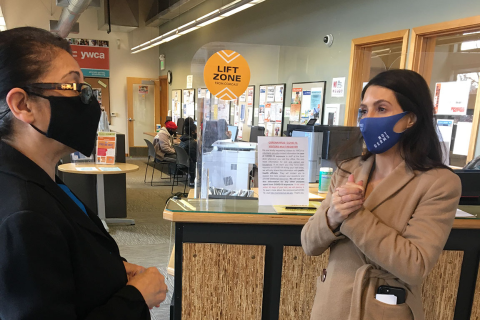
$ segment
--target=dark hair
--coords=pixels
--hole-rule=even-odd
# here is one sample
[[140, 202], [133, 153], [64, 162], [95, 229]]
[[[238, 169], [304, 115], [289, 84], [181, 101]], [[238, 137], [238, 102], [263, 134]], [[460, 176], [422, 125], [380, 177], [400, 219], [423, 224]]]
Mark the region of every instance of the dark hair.
[[21, 27], [0, 32], [0, 137], [8, 137], [12, 132], [12, 121], [13, 117], [6, 102], [6, 96], [10, 90], [17, 87], [22, 88], [29, 84], [37, 82], [51, 67], [51, 63], [57, 55], [59, 49], [64, 50], [71, 54], [70, 44], [64, 39], [45, 30], [31, 27]]
[[[402, 135], [399, 141], [400, 152], [405, 161], [407, 166], [412, 170], [425, 171], [435, 168], [450, 168], [442, 163], [442, 148], [437, 135], [433, 101], [431, 95], [428, 85], [421, 75], [411, 70], [390, 70], [381, 73], [374, 77], [365, 87], [362, 92], [361, 98], [363, 99], [367, 90], [371, 86], [379, 86], [392, 90], [399, 104], [404, 111], [412, 112], [416, 116], [416, 120], [413, 126], [405, 131]], [[361, 133], [357, 139], [352, 139], [347, 148], [351, 147], [352, 144], [363, 143], [363, 138]], [[367, 159], [373, 154], [367, 150], [361, 155], [362, 161]], [[337, 165], [343, 159], [337, 159]]]
[[184, 125], [182, 135], [189, 135], [196, 130], [196, 126], [193, 119], [191, 117], [187, 117], [184, 122]]

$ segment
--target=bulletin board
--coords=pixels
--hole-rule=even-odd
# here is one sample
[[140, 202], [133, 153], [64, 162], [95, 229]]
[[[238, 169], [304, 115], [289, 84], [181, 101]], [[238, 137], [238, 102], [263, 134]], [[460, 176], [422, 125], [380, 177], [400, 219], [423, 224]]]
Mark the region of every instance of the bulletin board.
[[182, 117], [182, 105], [181, 107], [182, 99], [182, 90], [180, 89], [175, 89], [173, 90], [172, 91], [172, 97], [171, 102], [172, 100], [171, 107], [171, 111], [172, 121], [177, 124], [177, 120]]
[[267, 85], [260, 85], [258, 113], [258, 126], [262, 126], [265, 127], [265, 136], [283, 136], [283, 127], [285, 111], [285, 84], [269, 84]]
[[196, 118], [195, 94], [195, 89], [184, 89], [183, 91], [182, 100], [183, 118], [185, 119], [189, 117], [190, 117], [195, 120]]
[[309, 120], [315, 118], [318, 124], [322, 123], [325, 101], [326, 81], [318, 81], [314, 82], [305, 82], [293, 83], [291, 92], [289, 114], [288, 119], [289, 123], [305, 123]]
[[92, 88], [94, 90], [94, 94], [98, 101], [100, 105], [105, 111], [107, 114], [109, 123], [111, 123], [110, 105], [109, 84], [109, 78], [85, 78], [85, 82], [89, 84]]
[[[203, 113], [203, 118], [207, 121], [211, 120], [211, 107], [210, 103], [211, 99], [211, 95], [208, 89], [206, 88], [200, 88], [196, 90], [198, 95], [197, 100], [198, 101], [203, 101], [203, 105], [201, 109]], [[197, 105], [197, 109], [198, 111], [198, 107]]]

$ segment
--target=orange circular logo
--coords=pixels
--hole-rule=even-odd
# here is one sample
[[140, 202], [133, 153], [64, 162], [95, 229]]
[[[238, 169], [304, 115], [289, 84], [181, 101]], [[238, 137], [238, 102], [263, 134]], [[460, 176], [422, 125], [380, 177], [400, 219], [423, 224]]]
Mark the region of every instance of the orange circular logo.
[[236, 99], [246, 91], [250, 81], [250, 69], [246, 60], [237, 52], [229, 50], [222, 50], [211, 56], [207, 62], [204, 69], [204, 78], [205, 84], [209, 91], [215, 96], [220, 99], [227, 101]]

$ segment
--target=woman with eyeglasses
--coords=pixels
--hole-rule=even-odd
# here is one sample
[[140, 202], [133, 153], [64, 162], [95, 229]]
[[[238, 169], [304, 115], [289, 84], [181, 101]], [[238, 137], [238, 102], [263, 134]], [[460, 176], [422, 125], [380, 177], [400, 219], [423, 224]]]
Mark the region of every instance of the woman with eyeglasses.
[[163, 277], [156, 268], [144, 268], [127, 262], [120, 256], [118, 247], [114, 240], [105, 230], [101, 222], [55, 175], [56, 164], [62, 156], [78, 150], [88, 156], [93, 152], [100, 113], [99, 104], [93, 96], [91, 87], [85, 83], [80, 68], [72, 56], [68, 42], [44, 30], [27, 27], [0, 32], [0, 319], [150, 319], [149, 309], [159, 305], [165, 298], [167, 288]]
[[449, 235], [461, 193], [461, 185], [458, 176], [442, 163], [442, 154], [434, 120], [434, 108], [428, 85], [419, 74], [408, 70], [391, 70], [378, 75], [367, 84], [362, 93], [360, 128], [362, 136], [359, 142], [365, 143], [367, 150], [360, 156], [343, 161], [333, 175], [328, 194], [315, 214], [304, 226], [301, 236], [302, 245], [306, 255], [320, 255], [330, 247], [329, 263], [317, 279], [317, 289], [310, 319], [387, 320], [425, 320], [422, 302], [422, 283], [437, 262]]

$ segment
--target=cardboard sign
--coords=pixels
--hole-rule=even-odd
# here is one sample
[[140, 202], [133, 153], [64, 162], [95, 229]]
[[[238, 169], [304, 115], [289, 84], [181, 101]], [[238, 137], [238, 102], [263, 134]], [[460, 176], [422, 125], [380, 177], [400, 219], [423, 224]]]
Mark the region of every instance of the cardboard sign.
[[71, 38], [67, 40], [71, 43], [72, 55], [79, 65], [82, 70], [84, 77], [100, 77], [109, 78], [109, 52], [108, 41], [97, 40], [77, 39]]
[[227, 101], [235, 100], [245, 92], [249, 84], [250, 78], [250, 69], [246, 60], [237, 52], [229, 50], [222, 50], [211, 56], [207, 62], [204, 69], [204, 80], [207, 87], [212, 94], [218, 98]]

